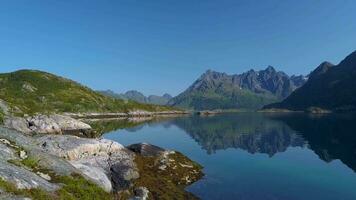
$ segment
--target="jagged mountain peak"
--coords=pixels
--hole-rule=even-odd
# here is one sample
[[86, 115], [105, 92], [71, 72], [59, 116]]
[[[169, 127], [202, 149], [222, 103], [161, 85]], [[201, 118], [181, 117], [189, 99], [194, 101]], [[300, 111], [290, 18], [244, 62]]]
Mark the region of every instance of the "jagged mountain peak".
[[264, 71], [271, 72], [276, 72], [275, 68], [273, 66], [269, 65]]
[[208, 70], [199, 77], [189, 88], [169, 102], [169, 105], [178, 105], [176, 106], [198, 109], [239, 108], [247, 107], [252, 108], [257, 108], [267, 102], [275, 101], [286, 97], [294, 90], [305, 82], [305, 78], [300, 78], [298, 85], [287, 75], [282, 72], [278, 72], [273, 66], [269, 66], [264, 70], [256, 71], [252, 69], [241, 74], [229, 75], [225, 73]]

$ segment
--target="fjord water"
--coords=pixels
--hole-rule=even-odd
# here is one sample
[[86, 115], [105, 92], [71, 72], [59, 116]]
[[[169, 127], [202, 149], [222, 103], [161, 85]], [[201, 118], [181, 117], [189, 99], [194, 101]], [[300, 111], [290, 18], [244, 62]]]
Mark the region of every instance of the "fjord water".
[[204, 117], [192, 116], [144, 122], [134, 126], [130, 123], [130, 128], [119, 129], [103, 134], [105, 138], [115, 140], [125, 145], [142, 142], [146, 142], [166, 148], [179, 151], [203, 165], [205, 177], [186, 189], [202, 199], [238, 199], [251, 200], [262, 199], [266, 200], [305, 199], [340, 199], [347, 200], [356, 199], [356, 115], [348, 114], [317, 115], [295, 114], [235, 113], [237, 114], [226, 114]]

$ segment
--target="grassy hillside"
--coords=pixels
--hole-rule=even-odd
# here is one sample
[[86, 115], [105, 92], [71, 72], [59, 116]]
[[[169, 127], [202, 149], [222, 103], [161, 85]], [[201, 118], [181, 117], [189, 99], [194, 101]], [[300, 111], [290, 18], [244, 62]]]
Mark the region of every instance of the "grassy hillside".
[[126, 112], [130, 110], [137, 110], [158, 111], [171, 109], [168, 107], [157, 106], [137, 103], [132, 101], [127, 101], [111, 98], [98, 93], [86, 87], [75, 82], [46, 72], [31, 70], [21, 70], [16, 72], [0, 74], [0, 99], [4, 100], [12, 113], [17, 114], [29, 114], [51, 112]]

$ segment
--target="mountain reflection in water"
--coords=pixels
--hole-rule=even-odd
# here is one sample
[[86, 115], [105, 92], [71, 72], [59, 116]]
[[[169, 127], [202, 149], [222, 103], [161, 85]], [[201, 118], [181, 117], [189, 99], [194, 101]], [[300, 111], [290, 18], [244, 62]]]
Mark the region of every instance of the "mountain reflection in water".
[[[179, 151], [201, 164], [204, 168], [205, 177], [187, 188], [188, 191], [205, 200], [233, 199], [256, 200], [285, 200], [314, 199], [333, 200], [337, 199], [350, 200], [356, 199], [356, 155], [356, 115], [350, 114], [311, 115], [300, 113], [229, 113], [206, 117], [198, 116], [188, 116], [166, 119], [148, 119], [148, 121], [130, 121], [117, 123], [114, 121], [106, 124], [112, 131], [102, 136], [117, 141], [125, 145], [141, 142], [148, 142], [166, 148]], [[116, 126], [119, 130], [114, 130]]]

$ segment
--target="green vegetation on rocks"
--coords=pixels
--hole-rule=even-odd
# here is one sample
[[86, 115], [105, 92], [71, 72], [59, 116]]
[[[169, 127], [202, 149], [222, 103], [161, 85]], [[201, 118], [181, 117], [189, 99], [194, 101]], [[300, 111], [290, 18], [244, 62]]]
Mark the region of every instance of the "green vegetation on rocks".
[[107, 200], [114, 199], [112, 194], [106, 192], [96, 185], [88, 181], [79, 175], [74, 175], [72, 176], [60, 176], [53, 180], [53, 182], [62, 184], [62, 188], [52, 193], [47, 192], [43, 190], [37, 188], [29, 189], [19, 189], [14, 185], [8, 182], [4, 181], [0, 179], [0, 188], [4, 190], [8, 194], [24, 197], [29, 197], [35, 200], [78, 200], [76, 199], [87, 200], [98, 199]]
[[105, 192], [104, 190], [95, 184], [87, 180], [79, 174], [73, 174], [70, 176], [60, 176], [56, 174], [52, 171], [47, 169], [42, 168], [38, 163], [38, 159], [33, 157], [29, 157], [20, 161], [17, 160], [9, 160], [8, 162], [12, 163], [18, 166], [26, 166], [30, 170], [36, 173], [40, 173], [47, 174], [51, 178], [50, 182], [55, 183], [61, 185], [60, 189], [54, 192], [48, 192], [38, 188], [28, 189], [19, 189], [14, 185], [10, 183], [0, 179], [0, 188], [4, 190], [7, 193], [11, 195], [26, 197], [29, 197], [36, 200], [76, 200], [78, 199], [83, 200], [100, 199], [107, 200], [114, 199], [114, 194]]
[[166, 159], [170, 162], [166, 163], [167, 168], [161, 168], [160, 165], [162, 162], [161, 158], [157, 159], [157, 157], [148, 156], [144, 156], [136, 154], [136, 158], [135, 161], [140, 172], [140, 176], [134, 183], [136, 187], [146, 187], [149, 191], [149, 199], [157, 199], [168, 200], [175, 199], [179, 200], [192, 199], [199, 199], [189, 192], [185, 191], [185, 187], [191, 184], [200, 179], [203, 175], [202, 168], [199, 164], [192, 161], [182, 154], [178, 152], [173, 153], [168, 155]]

